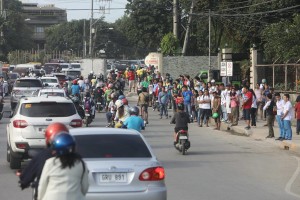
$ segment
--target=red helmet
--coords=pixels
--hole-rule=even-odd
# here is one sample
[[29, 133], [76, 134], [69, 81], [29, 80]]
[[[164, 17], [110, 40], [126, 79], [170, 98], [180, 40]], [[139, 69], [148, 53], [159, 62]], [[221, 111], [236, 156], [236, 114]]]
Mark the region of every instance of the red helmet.
[[58, 122], [54, 122], [56, 123], [53, 123], [49, 125], [48, 126], [45, 131], [45, 135], [46, 145], [51, 144], [52, 140], [56, 134], [57, 135], [59, 133], [64, 132], [69, 133], [69, 131], [67, 127], [63, 124]]
[[77, 84], [77, 80], [75, 80], [77, 79], [73, 80], [73, 84]]
[[128, 101], [125, 97], [123, 100], [122, 98], [122, 101], [124, 105], [128, 105]]

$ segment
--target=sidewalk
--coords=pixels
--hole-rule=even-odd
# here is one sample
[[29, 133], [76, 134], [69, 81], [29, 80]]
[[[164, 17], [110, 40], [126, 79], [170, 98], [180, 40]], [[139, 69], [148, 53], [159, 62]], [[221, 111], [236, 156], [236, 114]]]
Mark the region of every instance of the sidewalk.
[[[221, 131], [228, 131], [234, 134], [251, 137], [255, 140], [263, 140], [267, 142], [272, 143], [280, 148], [285, 150], [289, 150], [300, 154], [300, 135], [296, 135], [296, 127], [292, 125], [292, 130], [293, 134], [292, 136], [292, 140], [288, 141], [282, 141], [276, 140], [274, 139], [279, 137], [279, 130], [277, 122], [275, 121], [274, 132], [275, 138], [266, 138], [268, 135], [268, 127], [263, 125], [267, 124], [266, 123], [266, 121], [260, 120], [259, 119], [256, 125], [258, 126], [254, 127], [251, 127], [251, 130], [245, 130], [246, 124], [244, 120], [239, 120], [239, 122], [238, 126], [236, 126], [230, 127], [230, 125], [225, 123], [221, 123]], [[295, 124], [294, 122], [291, 123]]]

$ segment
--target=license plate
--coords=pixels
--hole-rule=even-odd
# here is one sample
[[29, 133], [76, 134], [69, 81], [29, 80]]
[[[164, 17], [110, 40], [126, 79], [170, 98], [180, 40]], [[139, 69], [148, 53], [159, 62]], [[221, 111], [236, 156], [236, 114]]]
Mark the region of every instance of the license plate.
[[45, 128], [38, 128], [39, 132], [44, 133], [45, 133]]
[[186, 136], [179, 136], [179, 139], [188, 139], [188, 137]]
[[90, 114], [85, 114], [85, 116], [90, 116]]
[[112, 182], [121, 183], [127, 182], [127, 174], [125, 173], [100, 173], [99, 180], [100, 182], [105, 183], [114, 183]]

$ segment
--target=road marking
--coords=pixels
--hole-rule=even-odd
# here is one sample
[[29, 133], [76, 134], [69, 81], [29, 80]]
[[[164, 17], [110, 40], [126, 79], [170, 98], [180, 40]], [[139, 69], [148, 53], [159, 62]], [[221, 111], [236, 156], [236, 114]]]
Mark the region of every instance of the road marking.
[[285, 189], [286, 192], [291, 195], [296, 197], [300, 198], [300, 195], [297, 194], [292, 192], [291, 189], [292, 186], [300, 172], [300, 159], [298, 157], [294, 156], [293, 156], [298, 162], [298, 166], [296, 170], [293, 175], [287, 183]]

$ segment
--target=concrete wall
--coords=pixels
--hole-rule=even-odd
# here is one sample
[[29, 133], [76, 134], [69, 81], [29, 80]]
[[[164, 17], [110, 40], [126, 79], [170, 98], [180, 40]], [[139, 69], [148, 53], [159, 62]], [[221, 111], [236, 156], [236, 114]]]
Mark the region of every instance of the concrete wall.
[[[209, 61], [209, 57], [207, 56], [180, 56], [176, 57], [163, 57], [162, 74], [169, 73], [173, 78], [177, 78], [180, 74], [187, 74], [191, 76], [192, 77], [196, 76], [199, 71], [205, 69], [209, 69], [208, 65]], [[218, 57], [216, 56], [211, 56], [211, 63], [212, 69], [218, 69]]]

